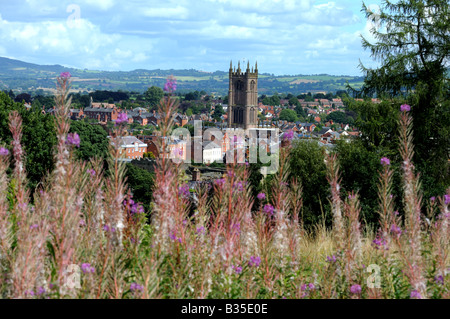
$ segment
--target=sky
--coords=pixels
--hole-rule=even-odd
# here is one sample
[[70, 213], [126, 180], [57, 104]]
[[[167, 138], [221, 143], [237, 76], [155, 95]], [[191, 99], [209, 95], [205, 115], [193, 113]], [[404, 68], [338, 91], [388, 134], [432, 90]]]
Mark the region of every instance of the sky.
[[[361, 11], [362, 0], [185, 0], [147, 1], [137, 0], [0, 0], [0, 56], [32, 63], [51, 65], [55, 64], [84, 69], [112, 71], [128, 71], [136, 69], [194, 69], [209, 72], [229, 70], [230, 61], [253, 65], [257, 60], [259, 72], [280, 75], [314, 74], [349, 75], [362, 75], [358, 66], [360, 61], [367, 66], [372, 66], [376, 63], [361, 46], [361, 34], [369, 38], [372, 25]], [[376, 11], [382, 0], [365, 0], [366, 5]]]

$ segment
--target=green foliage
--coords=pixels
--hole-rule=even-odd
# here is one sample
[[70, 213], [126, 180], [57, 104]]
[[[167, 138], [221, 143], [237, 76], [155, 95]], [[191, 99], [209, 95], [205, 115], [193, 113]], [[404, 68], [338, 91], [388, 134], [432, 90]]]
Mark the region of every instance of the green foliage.
[[270, 97], [267, 97], [267, 96], [263, 98], [262, 103], [265, 105], [275, 106], [279, 106], [280, 104], [280, 99], [278, 95], [274, 95]]
[[202, 97], [201, 96], [200, 92], [196, 91], [192, 92], [190, 92], [185, 95], [185, 100], [187, 101], [198, 100]]
[[128, 163], [126, 166], [127, 170], [126, 171], [127, 185], [131, 188], [133, 195], [133, 200], [136, 202], [141, 202], [144, 207], [146, 212], [150, 212], [150, 204], [152, 200], [153, 196], [154, 180], [154, 174], [147, 171], [134, 165]]
[[224, 111], [222, 105], [219, 104], [215, 106], [215, 109], [213, 114], [213, 118], [217, 120], [220, 120], [222, 115], [226, 113]]
[[297, 113], [293, 110], [287, 109], [285, 109], [281, 111], [279, 117], [280, 120], [285, 120], [289, 122], [296, 122], [297, 120]]
[[307, 113], [301, 105], [299, 105], [295, 107], [295, 112], [296, 112], [298, 117], [303, 119], [307, 117], [308, 116]]
[[148, 88], [144, 95], [145, 95], [145, 99], [149, 104], [152, 109], [156, 108], [156, 107], [164, 95], [164, 92], [160, 87], [152, 86], [149, 88]]
[[[328, 204], [329, 186], [326, 177], [326, 167], [324, 161], [324, 149], [319, 146], [315, 141], [303, 141], [301, 140], [294, 143], [290, 155], [290, 178], [294, 177], [302, 183], [303, 189], [303, 221], [306, 226], [311, 226], [321, 221], [322, 212], [328, 211], [329, 203]], [[327, 217], [326, 223], [332, 222]]]
[[382, 168], [380, 160], [382, 156], [374, 152], [369, 151], [360, 140], [349, 142], [343, 140], [338, 142], [336, 149], [338, 156], [340, 166], [342, 193], [354, 191], [359, 191], [361, 207], [361, 219], [372, 224], [376, 223], [379, 217], [377, 213], [378, 203], [378, 198], [377, 187], [379, 172]]
[[108, 156], [108, 148], [109, 142], [106, 131], [102, 127], [98, 125], [94, 125], [87, 123], [83, 121], [71, 121], [70, 132], [75, 132], [79, 134], [80, 138], [80, 147], [76, 149], [76, 154], [78, 158], [87, 161], [91, 158], [98, 157], [104, 159]]
[[294, 97], [290, 97], [288, 101], [289, 105], [294, 106], [300, 107], [298, 106], [300, 106], [300, 102], [299, 102], [298, 98]]
[[353, 124], [354, 121], [352, 117], [351, 116], [347, 116], [344, 112], [338, 111], [334, 111], [336, 112], [331, 112], [331, 113], [327, 115], [326, 119], [327, 121], [332, 120], [333, 122], [347, 124]]
[[[382, 28], [371, 30], [375, 43], [363, 38], [363, 46], [370, 51], [373, 58], [381, 61], [380, 66], [374, 69], [366, 68], [361, 63], [361, 68], [365, 75], [365, 82], [359, 94], [366, 96], [376, 94], [380, 97], [410, 104], [413, 118], [413, 135], [415, 147], [414, 162], [416, 166], [428, 180], [423, 184], [426, 197], [444, 193], [450, 182], [449, 148], [450, 140], [450, 119], [448, 59], [450, 55], [450, 5], [448, 1], [434, 1], [418, 0], [412, 2], [384, 3], [379, 19]], [[380, 118], [372, 124], [365, 120], [367, 125], [362, 130], [376, 146], [392, 136], [393, 125], [383, 126], [382, 121], [395, 121], [396, 117], [390, 117], [385, 120]], [[367, 18], [371, 19], [375, 15], [363, 4]], [[374, 136], [376, 127], [380, 128], [379, 137]], [[400, 103], [393, 103], [392, 107], [399, 108]], [[379, 107], [366, 105], [366, 109]], [[388, 109], [387, 113], [394, 113]]]
[[54, 163], [53, 154], [53, 148], [56, 143], [56, 136], [54, 122], [54, 117], [50, 115], [43, 115], [40, 110], [27, 110], [22, 103], [16, 103], [6, 94], [0, 91], [0, 136], [3, 141], [8, 144], [12, 141], [12, 136], [9, 130], [9, 113], [14, 110], [17, 110], [22, 118], [23, 124], [23, 132], [22, 143], [25, 153], [25, 163], [30, 187], [33, 188], [38, 184], [47, 173], [53, 170]]

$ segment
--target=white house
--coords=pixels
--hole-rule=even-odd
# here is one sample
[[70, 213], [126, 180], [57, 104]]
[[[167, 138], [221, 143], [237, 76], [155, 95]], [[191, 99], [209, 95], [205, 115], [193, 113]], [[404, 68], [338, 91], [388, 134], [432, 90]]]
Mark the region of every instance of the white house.
[[220, 162], [223, 160], [222, 153], [222, 146], [218, 145], [212, 141], [207, 141], [203, 143], [203, 163], [208, 164], [210, 164], [216, 161], [216, 162]]

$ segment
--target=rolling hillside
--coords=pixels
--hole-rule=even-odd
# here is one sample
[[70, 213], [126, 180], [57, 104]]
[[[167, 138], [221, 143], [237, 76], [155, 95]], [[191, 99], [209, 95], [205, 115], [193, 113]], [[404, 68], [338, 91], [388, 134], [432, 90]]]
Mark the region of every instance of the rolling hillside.
[[[55, 79], [61, 72], [69, 71], [73, 78], [72, 89], [76, 91], [110, 90], [144, 91], [151, 85], [163, 87], [167, 76], [174, 75], [177, 79], [179, 91], [185, 91], [202, 90], [220, 95], [228, 94], [228, 72], [221, 71], [207, 72], [190, 69], [186, 70], [151, 70], [139, 69], [131, 71], [103, 71], [69, 68], [59, 65], [41, 65], [0, 57], [0, 90], [7, 90], [11, 89], [16, 92], [25, 91], [34, 91], [40, 89], [47, 91], [53, 91], [55, 87]], [[344, 89], [347, 81], [357, 88], [362, 84], [363, 78], [351, 76], [335, 76], [323, 74], [317, 75], [288, 75], [278, 76], [262, 73], [259, 77], [258, 90], [260, 94], [287, 93], [297, 94], [311, 92], [330, 92]]]

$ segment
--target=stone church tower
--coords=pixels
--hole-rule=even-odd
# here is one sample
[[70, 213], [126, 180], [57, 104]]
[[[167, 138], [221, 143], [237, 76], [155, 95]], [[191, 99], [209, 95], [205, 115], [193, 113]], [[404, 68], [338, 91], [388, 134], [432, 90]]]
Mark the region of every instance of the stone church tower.
[[241, 71], [240, 62], [238, 64], [238, 68], [233, 70], [232, 63], [230, 61], [229, 78], [228, 113], [228, 128], [240, 128], [244, 129], [255, 128], [258, 126], [258, 96], [257, 89], [258, 75], [257, 62], [255, 65], [255, 69], [251, 68], [251, 70], [248, 62], [245, 73]]

